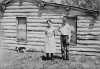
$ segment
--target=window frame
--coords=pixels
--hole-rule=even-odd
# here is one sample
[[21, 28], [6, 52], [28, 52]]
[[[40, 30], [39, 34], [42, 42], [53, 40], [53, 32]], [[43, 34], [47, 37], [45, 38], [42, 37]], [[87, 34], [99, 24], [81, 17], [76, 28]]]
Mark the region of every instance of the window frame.
[[[16, 33], [17, 35], [16, 36], [17, 42], [25, 42], [26, 44], [27, 40], [27, 17], [20, 17], [16, 17], [17, 22], [16, 25], [17, 25], [16, 30], [17, 32]], [[23, 24], [24, 25], [25, 24], [25, 30], [24, 29], [25, 33], [25, 39], [23, 40], [19, 39], [19, 34], [18, 33], [20, 29], [17, 27], [21, 24]], [[25, 19], [25, 23], [24, 23], [20, 23], [19, 20], [22, 19], [23, 18], [24, 21]]]

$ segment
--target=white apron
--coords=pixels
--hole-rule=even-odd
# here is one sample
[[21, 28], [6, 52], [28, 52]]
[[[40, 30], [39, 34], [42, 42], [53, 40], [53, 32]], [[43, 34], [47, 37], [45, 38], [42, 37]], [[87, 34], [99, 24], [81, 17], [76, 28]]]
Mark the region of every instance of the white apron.
[[45, 52], [48, 53], [55, 53], [56, 51], [56, 42], [54, 34], [53, 30], [54, 32], [54, 29], [53, 28], [49, 28], [47, 31], [47, 33], [45, 41]]

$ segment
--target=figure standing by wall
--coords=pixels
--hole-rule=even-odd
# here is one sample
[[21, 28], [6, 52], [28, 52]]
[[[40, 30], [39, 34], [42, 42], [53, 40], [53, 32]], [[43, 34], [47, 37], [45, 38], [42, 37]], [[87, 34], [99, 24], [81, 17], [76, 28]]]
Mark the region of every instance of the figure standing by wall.
[[66, 21], [66, 16], [64, 16], [63, 19], [63, 23], [59, 30], [61, 34], [60, 36], [61, 42], [61, 48], [62, 58], [66, 60], [69, 59], [68, 55], [68, 51], [69, 45], [71, 38], [72, 35], [71, 34], [72, 31], [74, 31], [74, 27], [69, 24], [70, 23]]
[[47, 59], [49, 59], [49, 57], [52, 61], [53, 57], [53, 53], [57, 52], [56, 51], [55, 47], [56, 49], [56, 45], [55, 34], [54, 30], [55, 32], [55, 28], [54, 28], [51, 20], [49, 20], [47, 21], [48, 25], [47, 28], [45, 32], [46, 37], [45, 38], [45, 50]]

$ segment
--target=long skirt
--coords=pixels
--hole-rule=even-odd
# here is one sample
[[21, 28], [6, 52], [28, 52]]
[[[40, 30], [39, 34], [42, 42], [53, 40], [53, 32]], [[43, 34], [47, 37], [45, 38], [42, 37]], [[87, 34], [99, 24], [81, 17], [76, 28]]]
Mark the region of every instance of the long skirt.
[[54, 36], [50, 37], [52, 38], [46, 38], [46, 42], [45, 51], [47, 53], [55, 53], [56, 51], [56, 41]]

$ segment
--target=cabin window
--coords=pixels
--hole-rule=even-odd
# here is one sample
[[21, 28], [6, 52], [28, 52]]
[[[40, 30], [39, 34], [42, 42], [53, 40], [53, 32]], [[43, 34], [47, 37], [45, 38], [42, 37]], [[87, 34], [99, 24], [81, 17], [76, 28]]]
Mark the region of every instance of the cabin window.
[[17, 41], [20, 42], [26, 42], [27, 38], [27, 24], [26, 17], [16, 17], [17, 21]]

